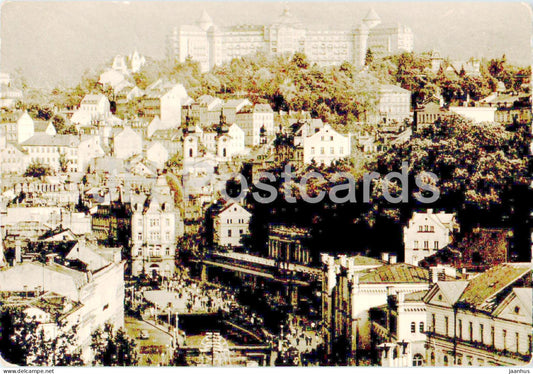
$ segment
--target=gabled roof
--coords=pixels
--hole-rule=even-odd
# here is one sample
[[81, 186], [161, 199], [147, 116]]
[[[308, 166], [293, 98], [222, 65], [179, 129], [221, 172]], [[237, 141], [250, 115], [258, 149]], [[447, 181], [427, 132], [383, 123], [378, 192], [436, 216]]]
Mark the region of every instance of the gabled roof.
[[447, 282], [439, 281], [437, 284], [440, 291], [452, 306], [459, 298], [469, 283], [468, 281], [451, 281]]
[[463, 304], [482, 310], [492, 311], [495, 306], [492, 302], [494, 297], [517, 280], [531, 271], [531, 264], [527, 263], [505, 263], [494, 267], [479, 275], [471, 280], [461, 296], [459, 301]]
[[81, 104], [92, 105], [98, 104], [101, 100], [106, 99], [108, 99], [102, 94], [88, 94], [82, 99]]
[[359, 278], [359, 283], [429, 283], [429, 274], [428, 270], [408, 264], [402, 263], [397, 263], [395, 264], [385, 265], [370, 271]]
[[396, 85], [388, 84], [381, 84], [379, 87], [379, 91], [381, 92], [385, 92], [389, 91], [393, 92], [406, 94], [410, 93], [410, 91], [402, 88], [402, 87]]
[[235, 207], [237, 210], [246, 212], [247, 213], [250, 215], [251, 215], [251, 213], [243, 207], [240, 205], [234, 202], [229, 202], [231, 203], [227, 203], [219, 212], [218, 215], [222, 215], [223, 213], [231, 211], [230, 210], [230, 208]]
[[363, 20], [366, 21], [381, 21], [380, 17], [377, 15], [376, 11], [372, 8], [371, 7]]
[[426, 289], [421, 291], [419, 291], [408, 293], [404, 296], [404, 301], [407, 302], [421, 302], [427, 293]]
[[529, 306], [533, 305], [533, 295], [532, 288], [520, 287], [518, 287], [513, 289], [513, 291], [516, 296], [523, 304], [524, 305]]
[[79, 144], [79, 139], [74, 135], [49, 135], [45, 133], [36, 134], [22, 143], [20, 144], [23, 146], [53, 146], [74, 147]]

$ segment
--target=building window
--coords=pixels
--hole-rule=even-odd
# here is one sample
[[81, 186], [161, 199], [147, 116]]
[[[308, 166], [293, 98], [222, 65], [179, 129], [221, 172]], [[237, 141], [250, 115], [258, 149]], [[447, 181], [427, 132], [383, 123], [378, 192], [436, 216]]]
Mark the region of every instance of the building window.
[[495, 329], [493, 325], [491, 328], [491, 345], [494, 346], [495, 344]]
[[416, 326], [415, 322], [412, 322], [411, 325], [411, 333], [415, 333], [416, 331]]
[[424, 332], [424, 322], [420, 322], [419, 325], [419, 332], [422, 333]]
[[473, 341], [473, 323], [471, 322], [469, 322], [469, 340], [472, 341]]
[[422, 366], [423, 364], [423, 358], [421, 354], [418, 353], [413, 356], [413, 366]]
[[418, 250], [418, 241], [415, 240], [414, 243], [413, 248], [414, 250]]
[[445, 335], [447, 336], [449, 332], [449, 320], [448, 316], [445, 316]]
[[435, 314], [432, 314], [432, 331], [435, 332], [436, 319]]
[[503, 337], [502, 335], [503, 345], [503, 350], [506, 350], [507, 348], [507, 341], [506, 343], [507, 337], [507, 330], [503, 329], [505, 330], [502, 330], [502, 333]]
[[141, 241], [142, 241], [143, 237], [142, 232], [139, 232], [138, 235], [138, 240]]
[[462, 320], [459, 319], [458, 322], [458, 336], [461, 340], [462, 338]]
[[480, 341], [483, 345], [484, 341], [484, 325], [482, 324], [480, 324]]
[[516, 332], [515, 335], [516, 351], [518, 353], [520, 352], [519, 348], [520, 348], [519, 340], [520, 342], [519, 332]]
[[424, 250], [429, 250], [429, 241], [424, 241]]
[[228, 229], [228, 237], [231, 237], [232, 232], [231, 228], [229, 231]]
[[434, 241], [434, 249], [437, 249], [435, 250], [439, 249], [439, 242], [438, 241]]
[[446, 355], [444, 355], [443, 360], [444, 366], [448, 366], [448, 356]]

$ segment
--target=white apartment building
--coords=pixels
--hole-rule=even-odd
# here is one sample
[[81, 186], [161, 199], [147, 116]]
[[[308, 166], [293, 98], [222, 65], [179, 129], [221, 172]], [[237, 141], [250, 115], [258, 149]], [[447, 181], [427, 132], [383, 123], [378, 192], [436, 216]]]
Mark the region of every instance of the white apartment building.
[[19, 173], [26, 169], [27, 153], [19, 144], [13, 143], [8, 142], [1, 146], [0, 153], [0, 171], [2, 174], [7, 173]]
[[126, 159], [134, 155], [138, 155], [142, 154], [143, 146], [142, 148], [143, 142], [142, 136], [135, 131], [129, 126], [124, 126], [123, 130], [119, 133], [114, 136], [113, 147], [113, 152], [115, 157], [122, 159]]
[[498, 265], [469, 280], [455, 281], [440, 281], [434, 284], [424, 299], [427, 307], [427, 355], [426, 360], [428, 366], [524, 366], [530, 362], [532, 349], [532, 312], [531, 263], [507, 263]]
[[422, 299], [426, 295], [427, 290], [410, 293], [399, 293], [395, 295], [389, 295], [387, 303], [370, 311], [371, 318], [372, 344], [372, 349], [379, 351], [379, 364], [383, 367], [400, 367], [423, 366], [425, 362], [426, 351], [425, 346], [426, 337], [425, 333], [427, 328], [426, 319], [426, 307]]
[[73, 135], [57, 135], [51, 136], [44, 133], [40, 133], [33, 136], [22, 143], [20, 145], [27, 154], [25, 166], [34, 163], [39, 163], [48, 166], [56, 172], [79, 172], [79, 167], [78, 152], [79, 138]]
[[398, 86], [389, 84], [383, 84], [379, 86], [379, 97], [378, 110], [380, 118], [380, 122], [387, 124], [393, 121], [400, 123], [403, 123], [405, 119], [411, 120], [413, 116], [411, 109], [411, 92]]
[[346, 342], [347, 364], [353, 364], [356, 350], [369, 349], [371, 345], [371, 325], [369, 310], [387, 303], [388, 296], [395, 294], [408, 294], [427, 290], [429, 286], [429, 272], [425, 269], [403, 263], [395, 263], [395, 257], [391, 256], [387, 264], [378, 260], [361, 256], [350, 257], [342, 256], [338, 258], [324, 254], [321, 260], [324, 265], [323, 290], [323, 320], [326, 332], [326, 346], [329, 356], [339, 342]]
[[236, 114], [236, 124], [245, 132], [245, 144], [247, 147], [261, 145], [261, 139], [265, 140], [271, 138], [275, 135], [274, 126], [274, 114], [272, 109], [269, 104], [258, 104], [254, 105], [247, 105], [240, 109]]
[[453, 238], [453, 233], [458, 230], [458, 225], [455, 219], [455, 213], [434, 212], [431, 208], [424, 212], [414, 212], [412, 217], [409, 221], [408, 226], [404, 228], [403, 232], [404, 238], [404, 261], [409, 264], [416, 265], [423, 259], [432, 255], [452, 242]]
[[351, 30], [344, 30], [325, 28], [308, 27], [294, 17], [286, 6], [280, 17], [274, 22], [268, 25], [238, 25], [226, 27], [217, 26], [205, 11], [194, 25], [182, 25], [174, 29], [168, 39], [168, 55], [182, 62], [189, 57], [200, 63], [202, 70], [206, 71], [231, 59], [258, 53], [276, 54], [302, 52], [306, 54], [310, 61], [324, 65], [339, 64], [346, 60], [359, 67], [363, 66], [367, 49], [371, 49], [375, 56], [384, 56], [405, 51], [413, 51], [413, 33], [406, 25], [382, 25], [379, 16], [371, 9], [362, 21]]
[[169, 152], [161, 143], [156, 141], [157, 142], [152, 142], [146, 151], [146, 158], [150, 161], [154, 163], [158, 168], [163, 168], [165, 164], [170, 158]]
[[304, 163], [309, 164], [313, 160], [318, 164], [323, 164], [327, 166], [331, 165], [333, 162], [350, 156], [351, 150], [350, 140], [349, 136], [342, 135], [333, 129], [329, 124], [325, 124], [319, 131], [303, 139], [303, 149]]
[[183, 235], [183, 222], [179, 212], [174, 203], [174, 197], [164, 175], [160, 175], [157, 180], [149, 195], [132, 195], [131, 200], [133, 213], [131, 221], [132, 249], [132, 275], [138, 275], [143, 273], [149, 276], [161, 276], [172, 277], [175, 272], [175, 258], [177, 238]]
[[102, 94], [88, 94], [83, 98], [77, 111], [71, 117], [71, 122], [77, 125], [82, 125], [84, 126], [89, 125], [93, 122], [99, 120], [104, 120], [111, 117], [110, 103], [106, 96]]
[[95, 158], [104, 156], [105, 152], [102, 147], [100, 141], [100, 137], [96, 135], [83, 136], [82, 134], [80, 143], [78, 145], [78, 171], [82, 172], [86, 171], [89, 164]]
[[214, 218], [214, 242], [220, 246], [226, 246], [239, 247], [243, 245], [240, 242], [243, 235], [249, 235], [249, 222], [252, 214], [243, 207], [236, 203], [230, 203], [223, 208]]
[[[67, 311], [69, 321], [67, 329], [74, 324], [78, 324], [77, 337], [77, 346], [81, 348], [83, 358], [87, 361], [91, 360], [92, 354], [90, 347], [92, 333], [98, 328], [109, 322], [117, 329], [124, 326], [124, 263], [118, 257], [118, 261], [102, 261], [101, 266], [87, 271], [82, 271], [55, 263], [51, 261], [44, 265], [38, 262], [24, 262], [0, 272], [0, 291], [7, 292], [28, 292], [45, 296], [55, 294], [68, 300], [69, 304], [75, 308], [71, 312]], [[33, 312], [41, 315], [43, 322], [47, 323], [45, 311], [33, 310]], [[76, 256], [84, 264], [87, 260], [85, 256]]]

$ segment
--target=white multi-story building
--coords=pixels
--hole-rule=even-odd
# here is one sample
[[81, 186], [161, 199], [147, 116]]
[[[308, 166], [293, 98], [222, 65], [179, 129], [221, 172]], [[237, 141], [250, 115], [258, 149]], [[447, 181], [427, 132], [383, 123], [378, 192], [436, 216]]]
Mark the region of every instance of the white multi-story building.
[[379, 97], [378, 110], [380, 118], [380, 122], [387, 124], [393, 121], [400, 123], [403, 123], [406, 119], [411, 120], [413, 116], [411, 109], [411, 92], [396, 85], [383, 84], [379, 86]]
[[[427, 290], [429, 286], [429, 272], [425, 269], [403, 263], [396, 263], [396, 256], [389, 256], [389, 263], [385, 264], [376, 259], [360, 256], [348, 257], [344, 256], [334, 257], [323, 253], [322, 260], [324, 271], [322, 292], [323, 296], [323, 305], [322, 309], [326, 344], [328, 356], [338, 349], [345, 350], [347, 364], [353, 364], [358, 350], [371, 349], [371, 325], [369, 311], [386, 303], [388, 296], [396, 294], [408, 294]], [[406, 332], [402, 330], [404, 337]]]
[[7, 142], [2, 145], [0, 151], [0, 173], [19, 173], [23, 172], [26, 168], [27, 164], [27, 152], [19, 145], [15, 143]]
[[132, 249], [132, 275], [138, 275], [142, 273], [152, 276], [157, 275], [171, 277], [175, 272], [175, 258], [177, 238], [183, 235], [183, 222], [179, 210], [175, 207], [174, 198], [166, 179], [166, 175], [160, 175], [157, 179], [156, 183], [149, 195], [132, 195], [132, 208], [133, 212], [131, 221]]
[[110, 103], [106, 96], [102, 94], [88, 94], [83, 98], [77, 111], [71, 117], [71, 122], [78, 125], [90, 125], [93, 121], [104, 120], [111, 117]]
[[242, 246], [241, 241], [242, 236], [249, 234], [249, 222], [252, 214], [243, 207], [236, 203], [230, 203], [223, 208], [214, 218], [214, 242], [220, 246], [228, 246], [237, 247]]
[[143, 141], [142, 136], [135, 131], [129, 126], [125, 126], [123, 130], [119, 133], [114, 136], [113, 147], [113, 152], [115, 157], [122, 159], [126, 159], [134, 155], [142, 154], [142, 147]]
[[402, 293], [389, 296], [386, 304], [370, 310], [372, 338], [372, 349], [376, 349], [379, 353], [378, 363], [384, 367], [399, 367], [424, 366], [426, 352], [425, 347], [426, 337], [425, 333], [427, 328], [426, 319], [426, 307], [422, 299], [427, 294], [426, 290], [406, 294]]
[[104, 156], [105, 152], [101, 146], [100, 137], [95, 135], [91, 135], [85, 136], [81, 135], [81, 140], [78, 145], [78, 171], [82, 172], [86, 171], [89, 164], [95, 158]]
[[413, 216], [409, 222], [407, 227], [404, 227], [404, 261], [409, 264], [416, 265], [423, 259], [432, 255], [452, 242], [454, 232], [458, 230], [458, 225], [455, 219], [455, 214], [441, 212], [435, 213], [431, 208], [424, 212], [414, 212]]
[[245, 136], [245, 146], [255, 146], [261, 144], [261, 139], [273, 138], [274, 132], [274, 114], [272, 108], [267, 104], [258, 104], [254, 105], [248, 105], [240, 109], [236, 114], [236, 121], [237, 125], [244, 130]]
[[305, 53], [310, 61], [325, 65], [338, 64], [347, 61], [359, 67], [364, 65], [366, 52], [369, 48], [375, 56], [384, 56], [405, 51], [413, 51], [413, 33], [408, 27], [401, 25], [382, 25], [379, 16], [371, 9], [362, 22], [351, 30], [342, 30], [309, 28], [297, 19], [285, 8], [281, 16], [271, 25], [242, 25], [226, 27], [217, 26], [205, 11], [195, 25], [182, 25], [174, 29], [168, 39], [168, 54], [182, 63], [187, 57], [199, 62], [203, 72], [232, 59], [261, 52], [269, 54], [279, 54], [301, 52]]
[[33, 163], [37, 163], [48, 166], [53, 170], [57, 172], [79, 172], [78, 146], [80, 142], [77, 136], [71, 135], [57, 135], [51, 136], [44, 133], [39, 133], [26, 140], [20, 145], [27, 154], [26, 161], [26, 166]]
[[340, 160], [349, 156], [351, 152], [350, 138], [335, 131], [329, 124], [325, 124], [318, 132], [314, 133], [303, 139], [303, 151], [304, 163], [308, 164], [313, 160], [318, 164], [330, 165], [335, 161]]
[[146, 159], [152, 162], [159, 168], [163, 168], [165, 164], [170, 158], [169, 152], [161, 143], [156, 141], [157, 142], [152, 142], [146, 151]]
[[[92, 333], [107, 322], [111, 323], [117, 329], [124, 326], [124, 263], [120, 257], [120, 252], [110, 260], [91, 250], [86, 249], [82, 253], [78, 251], [71, 252], [67, 257], [78, 260], [87, 265], [87, 271], [82, 271], [58, 264], [50, 260], [46, 265], [38, 262], [24, 262], [0, 272], [0, 290], [4, 294], [25, 292], [30, 305], [41, 298], [46, 299], [47, 296], [56, 296], [55, 306], [57, 309], [57, 296], [65, 301], [63, 313], [68, 317], [67, 329], [77, 324], [76, 339], [76, 346], [81, 348], [83, 358], [89, 363], [93, 353], [90, 348]], [[48, 319], [47, 311], [36, 308], [28, 308], [27, 313], [40, 316], [43, 323], [55, 323]], [[102, 257], [100, 261], [94, 262], [95, 257]], [[44, 300], [40, 305], [47, 305]]]
[[432, 366], [523, 366], [530, 362], [532, 349], [532, 275], [530, 263], [508, 263], [498, 265], [469, 280], [455, 281], [440, 281], [434, 284], [424, 299], [427, 307], [427, 365]]

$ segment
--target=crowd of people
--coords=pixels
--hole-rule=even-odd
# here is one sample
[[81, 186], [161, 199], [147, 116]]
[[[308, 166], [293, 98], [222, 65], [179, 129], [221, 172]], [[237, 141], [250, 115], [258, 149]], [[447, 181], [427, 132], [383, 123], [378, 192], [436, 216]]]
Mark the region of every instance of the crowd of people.
[[220, 311], [225, 312], [229, 312], [234, 309], [238, 305], [232, 292], [228, 289], [192, 279], [185, 273], [180, 272], [170, 279], [166, 280], [163, 284], [162, 288], [176, 295], [180, 303], [184, 308], [186, 313], [215, 313]]

